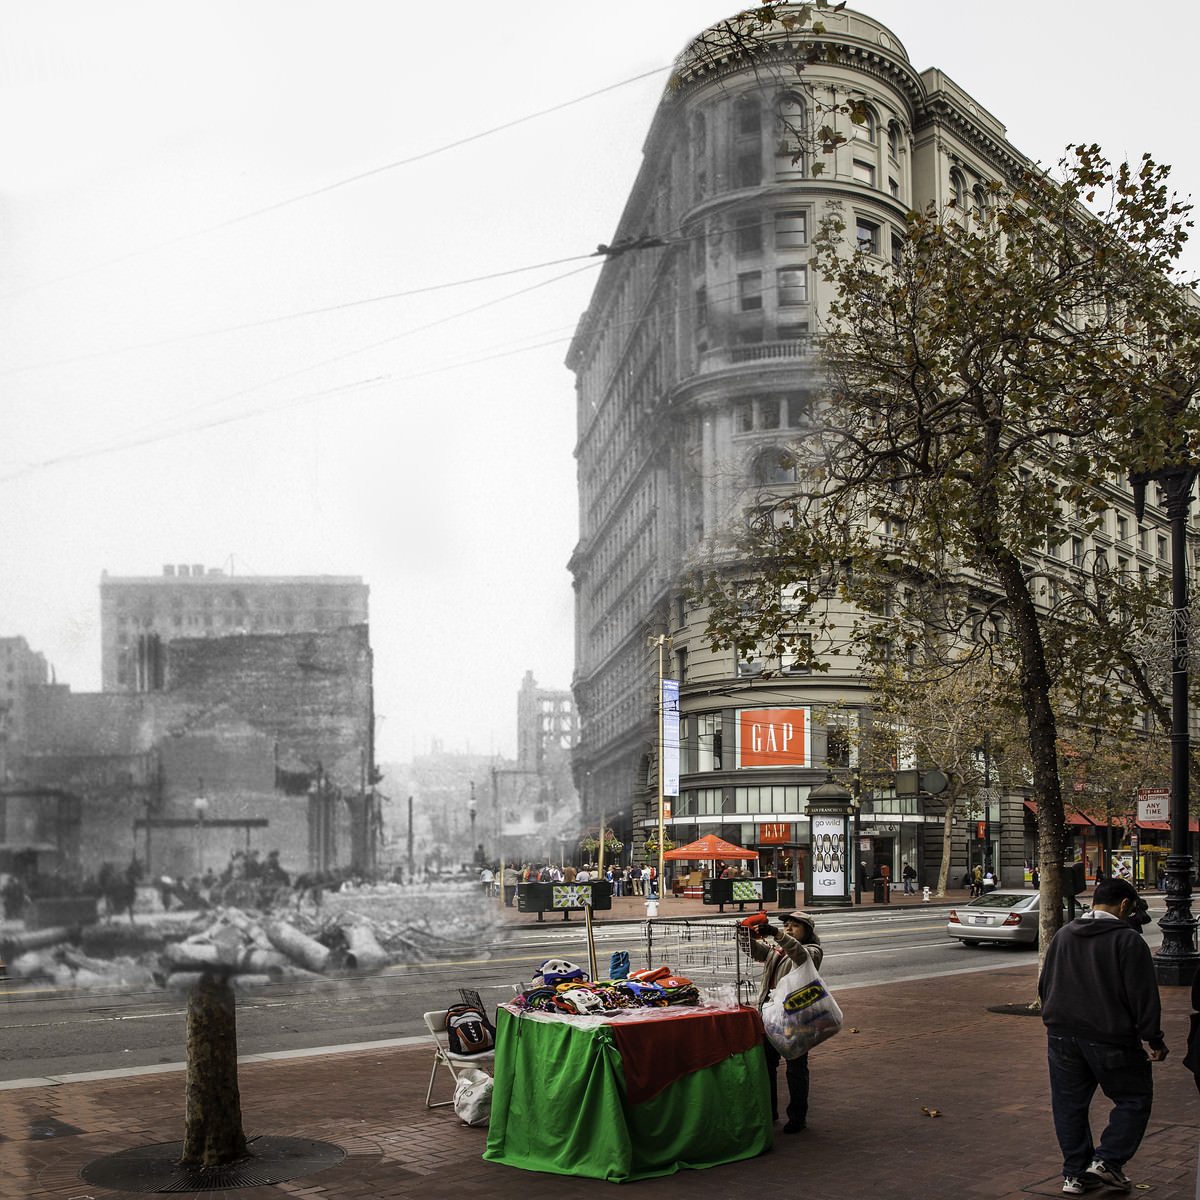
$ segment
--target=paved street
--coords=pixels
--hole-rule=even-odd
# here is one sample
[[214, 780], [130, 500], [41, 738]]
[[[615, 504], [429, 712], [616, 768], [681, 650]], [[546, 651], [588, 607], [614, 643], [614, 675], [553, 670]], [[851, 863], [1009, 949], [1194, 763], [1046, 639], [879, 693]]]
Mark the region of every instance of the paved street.
[[[813, 1090], [809, 1132], [798, 1138], [778, 1136], [773, 1152], [754, 1160], [670, 1179], [622, 1185], [634, 1197], [702, 1191], [705, 1196], [860, 1200], [875, 1196], [898, 1200], [1003, 1200], [1060, 1194], [1059, 1161], [1050, 1123], [1041, 1021], [989, 1011], [990, 1006], [1022, 1003], [1032, 997], [1037, 967], [1031, 954], [963, 951], [964, 973], [837, 989], [848, 1027], [812, 1054]], [[245, 1200], [294, 1195], [352, 1200], [399, 1197], [587, 1197], [611, 1194], [609, 1183], [524, 1172], [481, 1161], [485, 1133], [461, 1126], [450, 1110], [423, 1107], [431, 1053], [420, 1039], [405, 1038], [330, 1052], [243, 1062], [241, 1082], [247, 1133], [326, 1140], [345, 1148], [348, 1157], [336, 1167], [291, 1183], [196, 1194]], [[0, 1088], [0, 1195], [33, 1200], [97, 1200], [120, 1193], [84, 1186], [77, 1176], [82, 1165], [118, 1150], [176, 1140], [182, 1135], [183, 1079], [178, 1067], [165, 1066], [154, 1072]], [[1164, 990], [1165, 1028], [1172, 1055], [1155, 1070], [1158, 1092], [1148, 1137], [1127, 1171], [1144, 1194], [1178, 1198], [1195, 1194], [1200, 1105], [1193, 1080], [1181, 1063], [1189, 1006], [1186, 989]]]

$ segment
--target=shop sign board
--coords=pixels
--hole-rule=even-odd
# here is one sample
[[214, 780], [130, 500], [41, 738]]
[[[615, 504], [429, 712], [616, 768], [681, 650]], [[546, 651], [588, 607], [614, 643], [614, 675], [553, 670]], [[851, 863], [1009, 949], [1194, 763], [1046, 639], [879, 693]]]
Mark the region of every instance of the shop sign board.
[[791, 841], [791, 822], [760, 823], [759, 830], [759, 844], [783, 844]]
[[811, 741], [810, 708], [784, 709], [744, 709], [738, 711], [737, 768], [806, 767], [811, 765]]

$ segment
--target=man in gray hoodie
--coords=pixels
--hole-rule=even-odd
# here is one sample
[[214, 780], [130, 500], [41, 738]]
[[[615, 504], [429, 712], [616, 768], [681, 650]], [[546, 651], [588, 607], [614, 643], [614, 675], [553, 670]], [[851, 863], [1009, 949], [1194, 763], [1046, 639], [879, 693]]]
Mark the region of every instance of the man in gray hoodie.
[[[1137, 1151], [1149, 1120], [1153, 1096], [1152, 1064], [1168, 1056], [1161, 1028], [1161, 1006], [1151, 953], [1141, 935], [1125, 921], [1137, 910], [1137, 892], [1127, 880], [1114, 879], [1096, 886], [1090, 911], [1059, 930], [1048, 947], [1038, 988], [1047, 1036], [1052, 1111], [1056, 1135], [1063, 1154], [1064, 1194], [1077, 1195], [1103, 1185], [1128, 1191], [1132, 1185], [1121, 1168]], [[1098, 1086], [1114, 1104], [1098, 1146], [1093, 1144], [1088, 1109]]]

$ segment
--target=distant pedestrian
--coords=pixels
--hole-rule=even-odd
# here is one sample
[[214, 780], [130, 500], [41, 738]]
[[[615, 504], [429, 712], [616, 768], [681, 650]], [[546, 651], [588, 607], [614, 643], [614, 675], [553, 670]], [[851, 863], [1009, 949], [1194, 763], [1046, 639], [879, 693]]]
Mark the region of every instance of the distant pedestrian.
[[505, 866], [502, 870], [502, 884], [505, 904], [508, 908], [513, 906], [518, 884], [521, 878], [520, 872], [515, 867]]
[[905, 861], [902, 864], [902, 873], [903, 894], [908, 895], [915, 895], [915, 887], [916, 871], [910, 864]]
[[981, 895], [983, 891], [983, 870], [982, 865], [977, 864], [972, 871], [971, 880], [971, 893], [973, 897]]
[[[1051, 1105], [1056, 1136], [1063, 1155], [1064, 1195], [1078, 1195], [1103, 1185], [1129, 1192], [1132, 1186], [1122, 1169], [1139, 1148], [1151, 1113], [1153, 1098], [1152, 1062], [1164, 1061], [1168, 1053], [1161, 1027], [1161, 1004], [1152, 955], [1144, 939], [1126, 922], [1137, 910], [1137, 891], [1126, 880], [1111, 880], [1094, 889], [1091, 910], [1061, 928], [1049, 943], [1038, 987], [1042, 1017], [1047, 1033]], [[1093, 1143], [1088, 1111], [1098, 1086], [1114, 1105], [1098, 1146]]]
[[489, 867], [485, 866], [480, 873], [480, 880], [483, 896], [488, 897], [492, 896], [492, 891], [494, 880], [494, 874]]
[[982, 892], [986, 894], [996, 890], [996, 880], [992, 872], [988, 871], [984, 876], [982, 884]]

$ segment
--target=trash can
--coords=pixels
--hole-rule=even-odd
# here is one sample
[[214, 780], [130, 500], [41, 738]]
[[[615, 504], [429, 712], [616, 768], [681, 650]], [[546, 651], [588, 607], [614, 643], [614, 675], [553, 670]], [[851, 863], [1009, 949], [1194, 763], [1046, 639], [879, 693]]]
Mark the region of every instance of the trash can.
[[792, 911], [797, 908], [796, 893], [796, 884], [779, 882], [777, 886], [779, 910]]
[[886, 891], [887, 885], [887, 881], [881, 877], [876, 877], [873, 881], [875, 903], [887, 903], [887, 898]]

